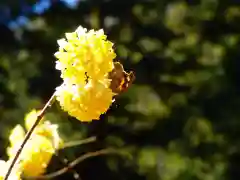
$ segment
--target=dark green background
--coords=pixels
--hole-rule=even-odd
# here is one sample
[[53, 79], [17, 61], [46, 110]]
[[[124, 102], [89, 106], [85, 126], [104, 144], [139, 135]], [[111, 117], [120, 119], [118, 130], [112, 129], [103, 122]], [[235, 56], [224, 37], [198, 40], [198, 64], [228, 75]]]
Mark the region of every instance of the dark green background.
[[[87, 0], [79, 3], [77, 9], [69, 9], [59, 2], [54, 5], [41, 16], [33, 15], [29, 17], [31, 21], [26, 28], [11, 31], [1, 24], [0, 31], [0, 136], [0, 152], [2, 159], [7, 159], [5, 149], [8, 144], [8, 137], [10, 130], [18, 123], [22, 124], [24, 115], [33, 108], [41, 108], [61, 82], [60, 74], [55, 68], [55, 59], [53, 55], [57, 49], [57, 39], [64, 37], [64, 33], [73, 31], [80, 25], [90, 29], [98, 29], [103, 28], [110, 40], [114, 42], [118, 60], [122, 62], [127, 70], [135, 70], [136, 80], [127, 92], [118, 96], [110, 109], [100, 120], [89, 123], [82, 123], [62, 112], [57, 103], [49, 110], [48, 119], [59, 124], [61, 133], [66, 141], [77, 140], [95, 135], [99, 139], [94, 143], [67, 149], [59, 153], [59, 158], [65, 157], [71, 161], [82, 153], [109, 147], [121, 148], [128, 156], [120, 156], [112, 155], [93, 158], [85, 161], [78, 165], [75, 169], [81, 176], [83, 180], [93, 180], [97, 179], [114, 180], [220, 180], [240, 179], [240, 83], [238, 79], [240, 74], [240, 42], [240, 8], [238, 0], [214, 0], [178, 1], [156, 0], [140, 1], [134, 0], [122, 1], [118, 0], [100, 1]], [[53, 158], [48, 172], [64, 167], [57, 158]], [[56, 179], [72, 179], [72, 172], [70, 172]]]

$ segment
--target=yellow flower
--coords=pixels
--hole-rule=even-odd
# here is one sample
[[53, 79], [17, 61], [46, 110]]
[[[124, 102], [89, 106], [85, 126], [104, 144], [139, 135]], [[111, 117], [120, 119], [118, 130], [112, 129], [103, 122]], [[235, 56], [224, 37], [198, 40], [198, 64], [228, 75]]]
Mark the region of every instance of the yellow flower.
[[[31, 138], [29, 139], [20, 155], [18, 162], [22, 168], [22, 172], [27, 176], [36, 176], [41, 174], [44, 173], [47, 166], [52, 157], [56, 150], [52, 143], [52, 140], [46, 137], [37, 134], [33, 134]], [[10, 136], [10, 140], [11, 146], [7, 148], [7, 152], [9, 156], [10, 159], [13, 158], [20, 146], [24, 138], [24, 135], [21, 140], [20, 136], [17, 141], [15, 140], [11, 140], [11, 138], [17, 134], [20, 130], [21, 127], [23, 131], [23, 129], [19, 124], [17, 127], [13, 129], [12, 134], [16, 134]]]
[[87, 85], [84, 87], [80, 87], [82, 86], [68, 84], [66, 83], [57, 88], [56, 95], [57, 93], [57, 99], [60, 103], [60, 104], [63, 108], [63, 109], [69, 113], [69, 115], [76, 117], [77, 119], [81, 121], [85, 121], [98, 120], [100, 115], [106, 112], [110, 105], [111, 105], [112, 101], [113, 92], [108, 88], [108, 84], [102, 83], [98, 81], [94, 82], [95, 81], [89, 81]]
[[[27, 176], [36, 176], [41, 174], [45, 172], [47, 166], [52, 157], [55, 152], [63, 143], [62, 139], [59, 136], [58, 130], [58, 126], [50, 123], [49, 121], [45, 121], [36, 127], [30, 139], [29, 139], [20, 155], [18, 162], [17, 162], [22, 169], [22, 173]], [[10, 147], [7, 148], [7, 153], [10, 160], [14, 157], [22, 142], [25, 136], [26, 132], [21, 125], [17, 125], [11, 132], [9, 137], [10, 143]], [[33, 110], [25, 116], [25, 125], [28, 131], [32, 124], [36, 119], [37, 117], [37, 110]]]
[[103, 30], [96, 31], [92, 30], [88, 31], [80, 26], [74, 33], [66, 33], [66, 40], [61, 38], [58, 42], [59, 46], [59, 51], [55, 55], [58, 60], [56, 63], [56, 69], [61, 70], [61, 76], [63, 79], [63, 84], [56, 88], [57, 99], [64, 110], [68, 112], [71, 116], [75, 117], [81, 121], [88, 121], [99, 119], [100, 115], [106, 112], [112, 102], [112, 98], [114, 95], [109, 87], [111, 81], [108, 76], [114, 67], [113, 60], [116, 56], [116, 55], [112, 47], [114, 44], [107, 40]]
[[62, 39], [58, 40], [59, 47], [59, 51], [55, 55], [58, 60], [56, 63], [56, 69], [61, 70], [61, 76], [63, 80], [75, 84], [75, 83], [85, 85], [87, 78], [95, 80], [104, 79], [108, 77], [108, 73], [112, 71], [113, 67], [113, 60], [116, 56], [115, 51], [114, 53], [112, 46], [114, 44], [107, 40], [104, 34], [103, 30], [96, 31], [92, 30], [88, 31], [84, 28], [80, 26], [75, 32], [70, 33], [66, 33], [66, 39], [68, 40]]

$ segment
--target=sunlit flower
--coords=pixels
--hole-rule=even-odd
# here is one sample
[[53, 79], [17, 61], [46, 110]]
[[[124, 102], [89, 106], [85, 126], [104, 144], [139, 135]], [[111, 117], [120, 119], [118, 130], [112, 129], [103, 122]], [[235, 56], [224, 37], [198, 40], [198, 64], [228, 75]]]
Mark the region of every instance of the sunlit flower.
[[[47, 166], [52, 157], [55, 152], [55, 149], [53, 145], [51, 140], [43, 136], [37, 134], [33, 134], [26, 144], [19, 158], [18, 163], [21, 164], [23, 174], [27, 176], [36, 176], [41, 174], [44, 173]], [[11, 141], [12, 137], [17, 135], [20, 131], [21, 126], [18, 125], [16, 128], [14, 128], [10, 137], [11, 146], [7, 149], [7, 153], [8, 153], [10, 159], [13, 158], [20, 146], [24, 138], [24, 135], [21, 140], [19, 136], [18, 141], [12, 140], [14, 141]]]
[[56, 68], [61, 70], [61, 76], [63, 79], [63, 84], [56, 88], [57, 99], [60, 103], [61, 107], [72, 116], [75, 117], [81, 121], [90, 121], [94, 119], [98, 120], [101, 114], [105, 113], [111, 104], [113, 95], [112, 90], [109, 88], [111, 80], [109, 78], [109, 73], [114, 69], [113, 60], [116, 56], [116, 55], [112, 47], [114, 44], [107, 40], [103, 30], [96, 31], [92, 30], [88, 31], [80, 26], [74, 33], [66, 33], [66, 40], [61, 38], [58, 42], [59, 46], [59, 51], [54, 55], [57, 57]]
[[[57, 125], [52, 124], [48, 121], [42, 121], [36, 128], [30, 139], [27, 142], [22, 152], [21, 153], [17, 163], [21, 166], [23, 174], [27, 176], [36, 176], [41, 174], [45, 172], [46, 168], [55, 152], [62, 144], [63, 142], [58, 133]], [[7, 153], [10, 160], [14, 157], [21, 144], [22, 143], [26, 133], [24, 129], [21, 125], [17, 125], [11, 132], [9, 137], [10, 145], [7, 149]], [[25, 124], [27, 131], [31, 127], [32, 123], [36, 120], [37, 114], [37, 110], [33, 110], [25, 116]]]

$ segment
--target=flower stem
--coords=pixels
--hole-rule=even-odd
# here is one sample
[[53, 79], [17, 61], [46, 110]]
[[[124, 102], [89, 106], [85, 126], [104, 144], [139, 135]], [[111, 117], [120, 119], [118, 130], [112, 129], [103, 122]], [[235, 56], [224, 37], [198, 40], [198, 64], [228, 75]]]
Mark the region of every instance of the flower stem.
[[39, 124], [45, 113], [47, 109], [47, 108], [51, 106], [55, 100], [55, 93], [54, 93], [45, 105], [41, 111], [37, 116], [37, 119], [27, 133], [21, 145], [13, 159], [13, 160], [10, 165], [6, 174], [4, 180], [7, 180], [9, 177], [13, 168], [17, 161], [25, 145], [29, 139], [37, 125]]

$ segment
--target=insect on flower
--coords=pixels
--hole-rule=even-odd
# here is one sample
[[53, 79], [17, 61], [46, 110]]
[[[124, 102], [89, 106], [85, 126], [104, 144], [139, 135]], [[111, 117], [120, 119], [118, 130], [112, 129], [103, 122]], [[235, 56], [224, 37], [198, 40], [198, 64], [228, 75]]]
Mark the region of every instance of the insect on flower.
[[114, 62], [114, 68], [109, 74], [109, 79], [111, 79], [112, 80], [110, 86], [110, 87], [114, 93], [118, 94], [124, 92], [128, 89], [135, 79], [135, 76], [133, 71], [131, 71], [128, 73], [124, 70], [123, 65], [119, 62]]
[[102, 29], [97, 31], [93, 30], [88, 30], [80, 25], [74, 32], [66, 33], [66, 38], [58, 39], [59, 49], [55, 54], [57, 59], [56, 68], [61, 71], [61, 77], [64, 83], [56, 88], [56, 98], [59, 102], [62, 109], [72, 116], [83, 122], [83, 121], [87, 122], [99, 119], [100, 115], [106, 113], [113, 101], [113, 96], [125, 91], [126, 91], [135, 78], [133, 72], [128, 73], [124, 71], [122, 64], [118, 62], [112, 62], [116, 58], [116, 54], [114, 51], [112, 42], [108, 40]]

